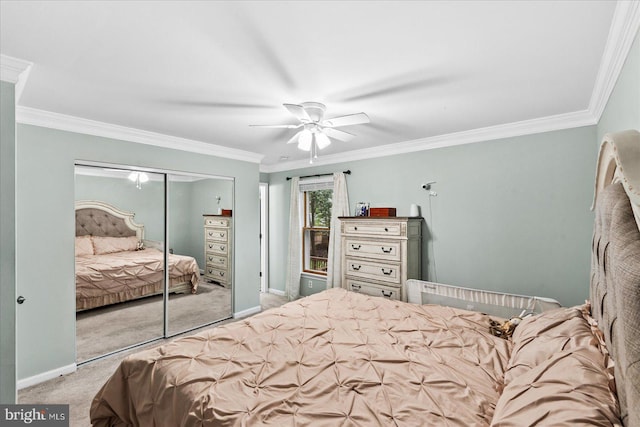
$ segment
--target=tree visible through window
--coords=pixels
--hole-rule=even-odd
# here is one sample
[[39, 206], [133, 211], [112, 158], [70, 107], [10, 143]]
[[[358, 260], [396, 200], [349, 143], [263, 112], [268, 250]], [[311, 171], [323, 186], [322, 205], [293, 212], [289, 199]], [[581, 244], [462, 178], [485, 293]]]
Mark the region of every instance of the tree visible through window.
[[332, 190], [324, 190], [304, 191], [305, 220], [303, 230], [303, 271], [326, 275], [327, 269], [329, 235], [331, 215], [332, 199]]

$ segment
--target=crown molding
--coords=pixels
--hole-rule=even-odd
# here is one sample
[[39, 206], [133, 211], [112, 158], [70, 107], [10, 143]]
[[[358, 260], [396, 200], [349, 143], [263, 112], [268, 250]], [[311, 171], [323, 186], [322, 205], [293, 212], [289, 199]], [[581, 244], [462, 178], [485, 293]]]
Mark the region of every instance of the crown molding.
[[459, 145], [474, 143], [546, 132], [595, 125], [596, 121], [591, 113], [587, 110], [574, 112], [516, 122], [441, 135], [364, 149], [350, 151], [324, 156], [320, 155], [311, 166], [307, 160], [303, 160], [260, 166], [260, 172], [269, 173], [288, 171], [316, 166], [340, 163], [394, 155]]
[[33, 64], [27, 61], [2, 54], [0, 54], [0, 80], [15, 84], [18, 83], [22, 73], [28, 70]]
[[600, 119], [612, 92], [640, 27], [640, 1], [636, 0], [628, 1], [622, 0], [617, 2], [604, 51], [588, 108], [597, 123]]
[[15, 84], [16, 87], [15, 92], [15, 99], [16, 105], [20, 98], [29, 76], [33, 63], [17, 58], [1, 54], [0, 55], [0, 80]]
[[103, 137], [134, 142], [166, 148], [191, 152], [256, 163], [260, 163], [264, 156], [257, 153], [226, 147], [195, 140], [188, 139], [101, 122], [22, 106], [17, 106], [16, 111], [16, 122], [31, 125]]

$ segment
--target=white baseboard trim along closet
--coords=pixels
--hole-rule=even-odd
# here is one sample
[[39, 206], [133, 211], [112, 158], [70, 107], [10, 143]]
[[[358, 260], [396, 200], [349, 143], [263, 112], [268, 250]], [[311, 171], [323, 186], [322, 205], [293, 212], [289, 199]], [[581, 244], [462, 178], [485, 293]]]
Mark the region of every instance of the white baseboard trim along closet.
[[255, 314], [261, 312], [261, 306], [256, 306], [248, 309], [233, 313], [233, 318], [239, 318]]
[[20, 390], [49, 380], [57, 377], [75, 372], [77, 368], [76, 362], [72, 364], [61, 367], [48, 371], [29, 377], [22, 379], [17, 381], [17, 389]]

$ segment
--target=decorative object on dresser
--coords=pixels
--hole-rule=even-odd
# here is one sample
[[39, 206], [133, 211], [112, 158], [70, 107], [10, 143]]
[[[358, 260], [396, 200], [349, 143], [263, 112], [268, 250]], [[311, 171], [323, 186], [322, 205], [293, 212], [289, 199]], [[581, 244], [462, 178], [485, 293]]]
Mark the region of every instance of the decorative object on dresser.
[[407, 279], [421, 279], [421, 232], [422, 218], [394, 217], [341, 217], [342, 269], [342, 286], [349, 290], [375, 296], [382, 296], [390, 299], [407, 301], [406, 286]]
[[203, 215], [204, 219], [205, 259], [205, 264], [204, 279], [213, 281], [227, 288], [231, 285], [231, 264], [230, 260], [231, 250], [231, 242], [230, 235], [232, 223], [229, 210], [229, 215], [217, 215], [207, 214]]
[[396, 217], [396, 208], [386, 207], [371, 207], [369, 211], [369, 216], [376, 217]]

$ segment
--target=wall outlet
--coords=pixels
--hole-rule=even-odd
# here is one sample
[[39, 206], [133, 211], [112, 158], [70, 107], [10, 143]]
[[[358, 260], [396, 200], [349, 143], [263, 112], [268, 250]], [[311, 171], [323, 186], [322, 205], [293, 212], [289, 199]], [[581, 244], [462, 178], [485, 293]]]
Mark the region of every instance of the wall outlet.
[[308, 288], [313, 288], [313, 281], [309, 280], [308, 283]]

